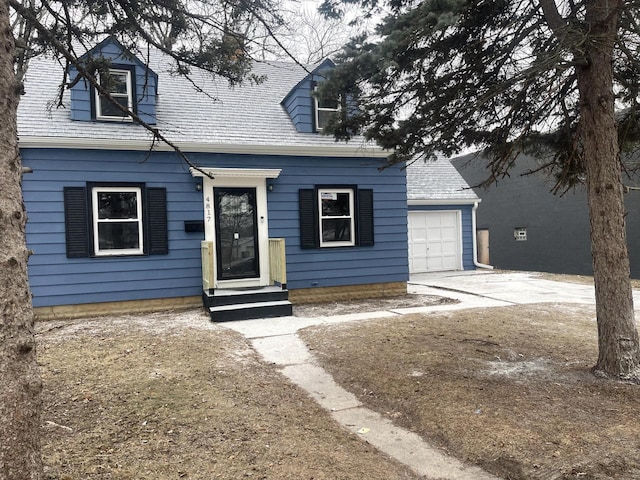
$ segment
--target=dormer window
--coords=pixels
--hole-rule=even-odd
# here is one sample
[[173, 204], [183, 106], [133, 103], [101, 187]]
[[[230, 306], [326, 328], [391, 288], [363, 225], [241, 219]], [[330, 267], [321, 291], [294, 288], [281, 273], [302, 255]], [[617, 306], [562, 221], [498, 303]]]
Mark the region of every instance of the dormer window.
[[[74, 66], [70, 65], [67, 74], [71, 82], [70, 91], [70, 116], [72, 120], [84, 122], [119, 122], [133, 124], [133, 117], [119, 109], [118, 105], [129, 110], [144, 122], [150, 125], [157, 124], [156, 112], [158, 88], [158, 75], [113, 37], [108, 37], [79, 58], [80, 64], [102, 66], [96, 75], [96, 83], [100, 84], [105, 91], [105, 95], [99, 95], [91, 82], [79, 81], [81, 76]], [[114, 99], [115, 104], [107, 97], [107, 93]]]
[[[110, 93], [111, 97], [119, 104], [123, 107], [129, 110], [133, 110], [133, 91], [132, 74], [131, 70], [123, 69], [110, 69], [107, 73], [101, 74], [98, 79], [101, 86]], [[107, 98], [95, 91], [95, 107], [96, 119], [100, 120], [119, 121], [131, 121], [131, 117], [125, 114]]]
[[[315, 123], [316, 131], [323, 131], [329, 121], [340, 109], [340, 97], [327, 98], [314, 96]], [[315, 90], [317, 91], [317, 86]]]

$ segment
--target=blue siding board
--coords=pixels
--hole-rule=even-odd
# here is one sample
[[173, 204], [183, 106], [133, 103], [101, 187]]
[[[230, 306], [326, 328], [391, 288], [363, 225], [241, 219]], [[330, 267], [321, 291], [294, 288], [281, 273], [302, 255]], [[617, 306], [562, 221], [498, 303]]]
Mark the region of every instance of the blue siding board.
[[310, 79], [306, 79], [300, 82], [286, 98], [283, 104], [296, 128], [299, 132], [310, 133], [314, 132], [312, 119], [313, 115], [313, 101], [311, 96], [312, 86]]
[[[23, 149], [23, 163], [35, 171], [24, 179], [24, 195], [29, 217], [27, 236], [29, 247], [36, 253], [30, 258], [29, 271], [35, 306], [43, 306], [199, 295], [201, 287], [200, 243], [204, 236], [202, 232], [184, 233], [184, 220], [203, 220], [203, 194], [195, 190], [196, 181], [173, 153], [156, 151], [142, 164], [148, 152], [47, 149]], [[260, 168], [282, 168], [281, 176], [273, 182], [274, 190], [268, 193], [269, 236], [286, 238], [289, 288], [308, 288], [314, 285], [333, 286], [408, 280], [405, 172], [396, 168], [377, 172], [378, 160], [359, 159], [207, 154], [190, 154], [191, 161], [202, 166]], [[89, 181], [120, 182], [145, 182], [149, 186], [167, 187], [169, 244], [169, 254], [157, 256], [66, 259], [62, 189], [66, 186], [82, 186]], [[356, 185], [374, 190], [374, 207], [375, 243], [374, 247], [336, 248], [308, 250], [299, 248], [298, 188], [310, 188], [321, 183]]]
[[[300, 281], [300, 286], [295, 288], [331, 287], [344, 286], [345, 285], [344, 281], [348, 280], [349, 284], [356, 285], [361, 284], [372, 283], [372, 276], [368, 276], [355, 276], [342, 279], [326, 277], [316, 278], [310, 277]], [[390, 273], [378, 276], [377, 282], [403, 282], [407, 280], [405, 273]]]
[[295, 120], [299, 117], [311, 117], [312, 113], [311, 104], [311, 99], [307, 98], [295, 97], [289, 105], [289, 111], [291, 118]]
[[118, 58], [119, 63], [130, 63], [127, 59], [123, 58], [119, 58], [122, 52], [118, 46], [112, 43], [107, 43], [102, 47], [101, 51], [104, 56], [111, 55]]
[[[40, 274], [45, 275], [51, 275], [77, 273], [79, 268], [84, 268], [94, 273], [102, 273], [117, 270], [125, 271], [160, 269], [182, 268], [185, 262], [194, 261], [193, 265], [199, 265], [200, 259], [200, 253], [193, 248], [187, 249], [172, 249], [171, 259], [153, 264], [148, 262], [153, 262], [156, 257], [123, 257], [104, 259], [68, 259], [64, 253], [46, 255], [41, 252], [37, 252], [30, 259], [29, 267], [37, 266]], [[146, 262], [143, 264], [137, 263], [141, 261]]]
[[[81, 81], [83, 89], [72, 89], [70, 93], [70, 100], [76, 102], [80, 102], [84, 101], [86, 102], [90, 102], [90, 92], [87, 88], [89, 84]], [[73, 74], [75, 76], [75, 70]]]
[[[113, 282], [117, 282], [125, 284], [128, 282], [141, 281], [147, 281], [153, 277], [151, 273], [147, 271], [125, 270], [119, 270], [117, 271], [101, 272], [100, 279], [97, 283], [102, 284]], [[36, 280], [34, 280], [32, 286], [51, 286], [55, 287], [61, 285], [67, 286], [77, 282], [77, 275], [73, 273], [68, 274], [57, 275], [54, 280], [51, 276], [47, 277], [40, 277]], [[182, 266], [175, 263], [170, 269], [166, 264], [161, 267], [173, 278], [185, 278], [190, 279], [187, 267], [199, 266], [199, 258], [196, 262], [185, 262]]]
[[[141, 265], [139, 260], [135, 262], [132, 261], [126, 262], [125, 257], [118, 259], [114, 265], [113, 261], [100, 261], [100, 259], [68, 259], [63, 255], [51, 258], [51, 262], [41, 263], [44, 256], [38, 255], [34, 255], [33, 264], [38, 266], [41, 273], [45, 275], [66, 275], [77, 274], [78, 268], [82, 266], [90, 268], [92, 273], [108, 273], [116, 271], [144, 271], [148, 270], [152, 267], [169, 270], [182, 268], [183, 264], [197, 265], [199, 261], [199, 257], [193, 257], [189, 255], [179, 255], [177, 251], [174, 259], [152, 265], [151, 257], [142, 257], [151, 263]], [[91, 264], [87, 264], [90, 260]]]
[[[348, 269], [349, 273], [342, 275], [342, 278], [361, 275], [365, 272], [371, 272], [374, 276], [379, 269], [392, 269], [398, 266], [398, 259], [395, 257], [388, 257], [384, 259], [378, 259], [376, 267], [361, 268], [362, 262], [361, 260], [344, 260], [340, 262], [343, 269]], [[330, 273], [333, 269], [329, 263], [325, 262], [327, 266], [320, 265], [314, 272], [309, 272], [311, 278], [315, 278], [319, 273], [326, 272]], [[288, 270], [287, 274], [297, 274], [302, 278], [304, 278], [307, 272], [303, 265], [298, 265]]]
[[91, 101], [89, 97], [83, 98], [78, 98], [74, 100], [73, 100], [76, 112], [84, 112], [81, 114], [90, 114], [91, 110]]
[[[40, 306], [59, 305], [60, 298], [64, 298], [66, 304], [84, 304], [91, 303], [112, 302], [114, 296], [112, 292], [103, 291], [100, 289], [90, 294], [81, 294], [60, 292], [56, 295], [42, 297], [41, 301], [41, 305], [33, 305]], [[193, 286], [177, 287], [169, 291], [163, 288], [157, 288], [155, 289], [149, 288], [141, 292], [135, 299], [140, 300], [167, 298], [187, 297], [192, 295]]]
[[[51, 222], [51, 216], [47, 214], [47, 222], [34, 222], [32, 218], [35, 215], [33, 214], [28, 217], [27, 229], [26, 229], [28, 237], [33, 234], [48, 233], [65, 233], [64, 225], [62, 222], [54, 223]], [[56, 241], [58, 238], [56, 236]]]
[[[72, 291], [75, 294], [86, 294], [90, 295], [94, 292], [98, 291], [102, 293], [110, 293], [114, 295], [119, 293], [122, 299], [132, 299], [128, 297], [131, 286], [131, 282], [119, 280], [111, 281], [106, 280], [96, 281], [87, 281], [82, 283], [64, 284], [54, 284], [45, 286], [47, 295], [64, 297]], [[167, 278], [157, 279], [150, 272], [147, 277], [143, 277], [139, 282], [144, 283], [145, 288], [139, 292], [133, 299], [138, 299], [143, 291], [166, 289], [163, 296], [173, 296], [171, 289], [167, 289]], [[200, 289], [196, 289], [195, 293], [191, 293], [193, 296], [199, 294], [201, 287], [201, 280], [196, 284], [181, 278], [175, 279], [172, 275], [170, 278], [177, 281], [176, 288], [200, 285]], [[90, 303], [93, 301], [89, 298], [86, 303]]]
[[71, 112], [71, 118], [72, 120], [83, 121], [91, 121], [92, 118], [90, 110], [86, 110], [76, 109]]

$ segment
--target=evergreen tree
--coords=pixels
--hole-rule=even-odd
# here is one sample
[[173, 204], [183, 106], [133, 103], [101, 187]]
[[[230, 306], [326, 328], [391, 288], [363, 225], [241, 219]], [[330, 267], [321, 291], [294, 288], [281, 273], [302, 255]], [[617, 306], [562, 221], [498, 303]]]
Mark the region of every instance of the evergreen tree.
[[372, 39], [361, 37], [352, 40], [343, 52], [341, 65], [323, 87], [326, 95], [347, 92], [359, 103], [356, 115], [334, 119], [331, 130], [338, 138], [347, 139], [357, 130], [392, 151], [391, 163], [433, 157], [438, 151], [450, 156], [470, 146], [481, 148], [490, 160], [489, 182], [506, 173], [521, 151], [546, 158], [556, 169], [559, 181], [566, 186], [585, 177], [591, 224], [591, 241], [596, 292], [599, 356], [593, 371], [598, 375], [639, 381], [640, 349], [635, 325], [626, 238], [620, 156], [620, 145], [633, 147], [638, 138], [637, 118], [640, 83], [640, 15], [637, 3], [629, 0], [422, 0], [325, 0], [322, 9], [328, 16], [339, 16], [343, 3], [359, 4], [371, 13], [390, 12], [379, 25]]
[[[278, 23], [274, 0], [1, 0], [0, 8], [0, 180], [0, 384], [0, 480], [39, 480], [44, 477], [40, 449], [40, 392], [42, 387], [36, 363], [33, 312], [27, 274], [28, 252], [25, 241], [26, 212], [22, 201], [21, 184], [22, 167], [18, 149], [16, 122], [17, 105], [23, 89], [22, 80], [31, 57], [44, 54], [55, 56], [66, 66], [73, 65], [81, 75], [77, 78], [61, 78], [61, 90], [83, 79], [106, 97], [111, 96], [95, 79], [110, 66], [103, 58], [77, 58], [108, 35], [113, 35], [134, 54], [145, 60], [149, 47], [156, 47], [174, 59], [174, 73], [188, 76], [193, 66], [226, 78], [233, 84], [248, 80], [261, 81], [250, 74], [250, 65], [256, 37], [261, 37]], [[159, 130], [142, 122], [133, 112], [127, 112], [135, 121], [144, 125], [158, 141], [167, 141]], [[114, 100], [112, 105], [123, 108]]]

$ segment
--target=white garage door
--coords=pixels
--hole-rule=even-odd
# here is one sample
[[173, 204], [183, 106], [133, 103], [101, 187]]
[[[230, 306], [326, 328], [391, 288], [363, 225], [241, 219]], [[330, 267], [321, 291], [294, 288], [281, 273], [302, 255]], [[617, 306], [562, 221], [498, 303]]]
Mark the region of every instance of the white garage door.
[[419, 273], [435, 271], [458, 270], [462, 268], [461, 259], [461, 241], [459, 211], [413, 211], [408, 213], [409, 252], [409, 265], [411, 273]]

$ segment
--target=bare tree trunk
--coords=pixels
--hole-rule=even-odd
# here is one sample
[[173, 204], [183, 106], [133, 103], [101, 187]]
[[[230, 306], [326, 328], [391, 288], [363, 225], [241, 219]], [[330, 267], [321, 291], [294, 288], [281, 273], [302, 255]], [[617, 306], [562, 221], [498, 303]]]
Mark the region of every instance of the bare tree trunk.
[[9, 9], [7, 1], [3, 0], [0, 4], [0, 116], [2, 120], [0, 131], [0, 269], [2, 273], [0, 284], [0, 480], [40, 480], [43, 476], [39, 439], [40, 433], [40, 400], [41, 382], [36, 361], [32, 306], [27, 274], [28, 254], [25, 239], [26, 213], [22, 199], [21, 184], [22, 167], [17, 144], [16, 120], [19, 90], [14, 73], [14, 42], [9, 22]]
[[588, 65], [584, 67], [576, 67], [581, 104], [581, 138], [583, 142], [591, 228], [591, 243], [596, 294], [596, 304], [598, 329], [599, 357], [593, 372], [602, 375], [621, 378], [636, 379], [640, 362], [640, 349], [638, 335], [635, 325], [628, 253], [627, 248], [619, 147], [615, 121], [613, 83], [612, 55], [616, 36], [618, 1], [596, 0], [587, 3], [586, 21], [591, 30], [586, 44]]

